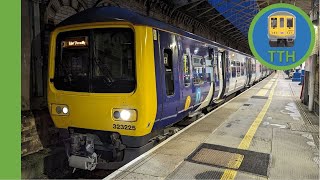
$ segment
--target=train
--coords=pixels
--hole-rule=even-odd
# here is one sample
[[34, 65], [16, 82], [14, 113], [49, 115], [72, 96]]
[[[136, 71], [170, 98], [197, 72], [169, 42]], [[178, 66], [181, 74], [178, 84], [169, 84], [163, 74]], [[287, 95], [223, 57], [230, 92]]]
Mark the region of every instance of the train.
[[48, 83], [48, 106], [51, 117], [64, 143], [70, 167], [87, 170], [102, 169], [115, 169], [120, 167], [154, 146], [155, 142], [164, 130], [186, 118], [194, 116], [220, 102], [231, 94], [249, 87], [271, 74], [271, 70], [261, 64], [251, 56], [215, 42], [164, 23], [128, 10], [116, 7], [100, 7], [86, 10], [76, 14], [61, 22], [51, 33], [48, 62], [49, 66]]
[[284, 11], [279, 11], [273, 13], [268, 16], [268, 33], [269, 43], [270, 47], [293, 47], [294, 45], [295, 40], [296, 36], [296, 27], [295, 29], [296, 23], [296, 17], [291, 13]]

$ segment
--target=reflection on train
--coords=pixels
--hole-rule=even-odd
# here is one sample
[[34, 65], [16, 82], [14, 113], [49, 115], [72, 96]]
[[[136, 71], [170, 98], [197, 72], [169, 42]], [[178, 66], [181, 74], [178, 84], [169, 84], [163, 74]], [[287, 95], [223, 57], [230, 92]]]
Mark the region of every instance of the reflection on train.
[[210, 106], [214, 105], [229, 95], [247, 87], [269, 75], [272, 72], [250, 56], [227, 47], [181, 30], [166, 24], [137, 14], [127, 10], [113, 7], [104, 7], [86, 10], [71, 17], [61, 23], [52, 33], [50, 46], [48, 90], [48, 103], [51, 116], [56, 126], [61, 129], [61, 134], [65, 139], [69, 163], [71, 167], [90, 170], [97, 168], [108, 169], [116, 169], [153, 146], [155, 138], [167, 127], [179, 122], [184, 118], [205, 110]]

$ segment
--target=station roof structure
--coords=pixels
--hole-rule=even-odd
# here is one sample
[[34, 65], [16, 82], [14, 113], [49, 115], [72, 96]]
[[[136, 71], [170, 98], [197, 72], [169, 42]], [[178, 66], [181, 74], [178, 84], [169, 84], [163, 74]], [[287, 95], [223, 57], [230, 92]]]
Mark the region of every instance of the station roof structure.
[[215, 32], [219, 32], [223, 36], [233, 42], [236, 42], [249, 49], [247, 37], [250, 24], [255, 15], [262, 9], [272, 4], [281, 3], [285, 3], [292, 4], [304, 10], [308, 15], [311, 10], [312, 4], [312, 0], [173, 0], [171, 1], [167, 0], [167, 3], [173, 5], [175, 8], [196, 19], [210, 28]]

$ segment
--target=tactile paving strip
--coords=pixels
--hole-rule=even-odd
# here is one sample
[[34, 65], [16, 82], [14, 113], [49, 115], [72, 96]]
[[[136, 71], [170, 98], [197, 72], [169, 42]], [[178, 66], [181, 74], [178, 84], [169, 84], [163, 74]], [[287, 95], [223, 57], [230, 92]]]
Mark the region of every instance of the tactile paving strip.
[[313, 125], [309, 125], [298, 123], [289, 123], [290, 127], [291, 130], [294, 131], [308, 132], [313, 133], [319, 133], [319, 126]]
[[190, 162], [212, 166], [223, 168], [233, 169], [241, 171], [264, 176], [268, 177], [268, 167], [270, 158], [269, 154], [239, 149], [222, 146], [218, 145], [210, 144], [203, 143], [191, 154], [189, 156], [186, 160]]

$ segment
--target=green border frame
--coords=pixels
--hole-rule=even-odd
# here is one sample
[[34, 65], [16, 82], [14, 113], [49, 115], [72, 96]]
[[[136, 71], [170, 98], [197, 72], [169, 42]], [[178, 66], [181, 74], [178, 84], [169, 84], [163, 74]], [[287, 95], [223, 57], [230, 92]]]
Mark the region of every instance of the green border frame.
[[[286, 70], [291, 69], [298, 66], [304, 62], [310, 55], [311, 54], [315, 44], [315, 31], [312, 23], [309, 17], [304, 11], [297, 7], [293, 5], [285, 3], [277, 3], [279, 4], [274, 4], [267, 7], [261, 10], [254, 18], [250, 25], [249, 31], [248, 34], [248, 38], [250, 49], [253, 54], [259, 61], [259, 62], [268, 67], [277, 70]], [[278, 66], [267, 63], [257, 52], [254, 46], [253, 41], [253, 31], [256, 24], [260, 17], [270, 10], [274, 9], [277, 8], [287, 8], [295, 11], [302, 15], [306, 20], [309, 26], [311, 33], [311, 42], [308, 50], [304, 56], [299, 60], [295, 63], [288, 66]]]
[[1, 158], [0, 169], [0, 179], [21, 179], [21, 92], [21, 28], [21, 0], [9, 0], [7, 1], [1, 1], [0, 12], [1, 27], [0, 29], [1, 33], [0, 54], [1, 63], [0, 70], [0, 80], [1, 84], [0, 93], [1, 98], [0, 109], [1, 114], [0, 137], [0, 141], [2, 145], [0, 149]]

